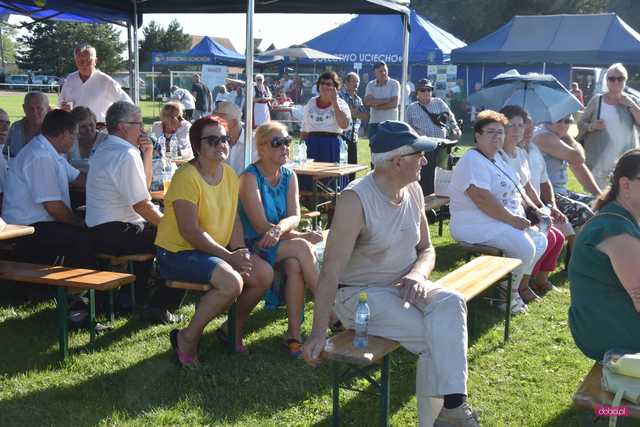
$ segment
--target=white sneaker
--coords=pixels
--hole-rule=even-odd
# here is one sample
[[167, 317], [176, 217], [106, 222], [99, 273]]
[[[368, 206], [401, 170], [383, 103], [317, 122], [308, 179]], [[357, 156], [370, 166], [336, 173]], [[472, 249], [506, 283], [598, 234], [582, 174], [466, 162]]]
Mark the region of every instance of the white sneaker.
[[479, 427], [479, 425], [476, 413], [472, 410], [467, 401], [458, 407], [453, 409], [442, 408], [434, 423], [434, 427]]
[[[528, 306], [524, 302], [519, 295], [514, 294], [512, 298], [511, 305], [511, 311], [512, 315], [516, 315], [521, 314], [528, 312]], [[497, 305], [499, 309], [504, 312], [506, 309], [507, 303], [501, 303]]]

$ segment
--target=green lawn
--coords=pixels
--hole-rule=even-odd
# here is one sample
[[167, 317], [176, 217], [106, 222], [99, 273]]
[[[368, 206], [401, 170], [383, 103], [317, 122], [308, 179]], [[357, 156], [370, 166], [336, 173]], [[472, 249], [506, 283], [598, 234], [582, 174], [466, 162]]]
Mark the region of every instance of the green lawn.
[[[119, 318], [114, 325], [114, 330], [98, 337], [96, 349], [88, 349], [89, 336], [86, 332], [73, 332], [70, 338], [71, 356], [65, 364], [58, 361], [55, 314], [53, 302], [27, 306], [20, 305], [5, 292], [0, 299], [0, 426], [27, 425], [205, 425], [286, 426], [329, 425], [331, 420], [331, 394], [330, 371], [326, 365], [314, 370], [302, 362], [288, 359], [280, 340], [286, 329], [286, 313], [282, 310], [269, 312], [260, 305], [249, 320], [246, 343], [254, 354], [248, 357], [229, 355], [213, 336], [222, 319], [217, 319], [206, 329], [200, 350], [204, 366], [198, 370], [177, 369], [172, 360], [168, 336], [171, 327], [149, 325], [135, 318]], [[470, 305], [472, 323], [469, 346], [469, 392], [472, 405], [482, 411], [483, 426], [577, 426], [577, 416], [570, 397], [591, 364], [575, 347], [567, 326], [568, 286], [565, 273], [559, 272], [551, 277], [560, 290], [547, 295], [542, 302], [531, 305], [529, 314], [514, 317], [510, 341], [505, 347], [502, 343], [503, 314], [481, 300]], [[416, 425], [415, 356], [401, 349], [393, 356], [391, 382], [391, 424], [399, 426]], [[371, 397], [346, 391], [341, 393], [344, 425], [363, 426], [376, 424], [377, 404]], [[456, 249], [446, 227], [444, 236], [440, 238], [431, 226], [438, 255], [435, 278], [463, 264], [461, 255]], [[8, 110], [13, 119], [19, 117], [19, 97], [0, 97], [0, 106]], [[310, 331], [313, 303], [308, 301], [305, 312], [304, 331]], [[366, 141], [360, 141], [360, 161], [365, 164], [369, 157]], [[187, 317], [194, 312], [192, 299], [181, 310]], [[149, 104], [144, 104], [145, 122], [151, 121]]]

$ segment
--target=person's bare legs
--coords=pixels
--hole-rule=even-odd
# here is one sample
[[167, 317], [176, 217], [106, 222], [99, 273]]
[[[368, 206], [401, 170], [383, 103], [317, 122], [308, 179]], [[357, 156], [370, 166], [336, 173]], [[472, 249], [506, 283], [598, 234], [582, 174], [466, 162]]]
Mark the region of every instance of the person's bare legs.
[[197, 346], [203, 331], [207, 324], [214, 318], [226, 310], [241, 293], [243, 289], [243, 281], [241, 276], [226, 262], [222, 262], [216, 266], [210, 280], [212, 288], [202, 296], [197, 306], [196, 311], [189, 324], [186, 328], [178, 332], [178, 346], [182, 352], [191, 355], [197, 354]]
[[302, 340], [300, 330], [300, 321], [304, 303], [304, 295], [305, 283], [303, 279], [302, 270], [299, 261], [295, 258], [287, 258], [282, 262], [287, 279], [285, 289], [285, 298], [288, 316], [288, 327], [286, 339], [297, 339], [301, 344]]
[[252, 270], [248, 277], [244, 277], [244, 285], [243, 290], [237, 301], [236, 336], [236, 345], [242, 348], [242, 341], [244, 326], [251, 312], [261, 299], [273, 282], [273, 270], [269, 264], [256, 255], [251, 255], [252, 266]]

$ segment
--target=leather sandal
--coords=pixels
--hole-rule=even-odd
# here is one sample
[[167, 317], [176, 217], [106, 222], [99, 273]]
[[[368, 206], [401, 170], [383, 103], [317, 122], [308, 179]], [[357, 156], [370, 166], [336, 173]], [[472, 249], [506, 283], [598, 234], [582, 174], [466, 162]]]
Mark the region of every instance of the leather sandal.
[[527, 288], [519, 290], [518, 291], [521, 297], [525, 304], [527, 304], [533, 301], [541, 299], [531, 288], [532, 287], [527, 287]]
[[177, 360], [181, 367], [194, 367], [199, 365], [198, 355], [190, 355], [184, 352], [179, 349], [178, 340], [178, 336], [179, 330], [175, 329], [170, 332], [170, 340], [172, 348]]

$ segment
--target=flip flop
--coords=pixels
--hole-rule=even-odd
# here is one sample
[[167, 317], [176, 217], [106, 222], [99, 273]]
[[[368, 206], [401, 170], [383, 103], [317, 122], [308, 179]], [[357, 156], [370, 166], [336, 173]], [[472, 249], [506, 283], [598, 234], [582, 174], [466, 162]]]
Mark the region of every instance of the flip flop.
[[289, 338], [284, 341], [284, 343], [289, 351], [289, 355], [294, 359], [298, 359], [301, 357], [303, 350], [302, 343], [298, 340], [294, 338]]
[[179, 330], [175, 329], [170, 332], [170, 340], [172, 348], [177, 360], [181, 367], [193, 367], [199, 365], [198, 355], [193, 356], [183, 352], [179, 349], [178, 342], [178, 336]]

